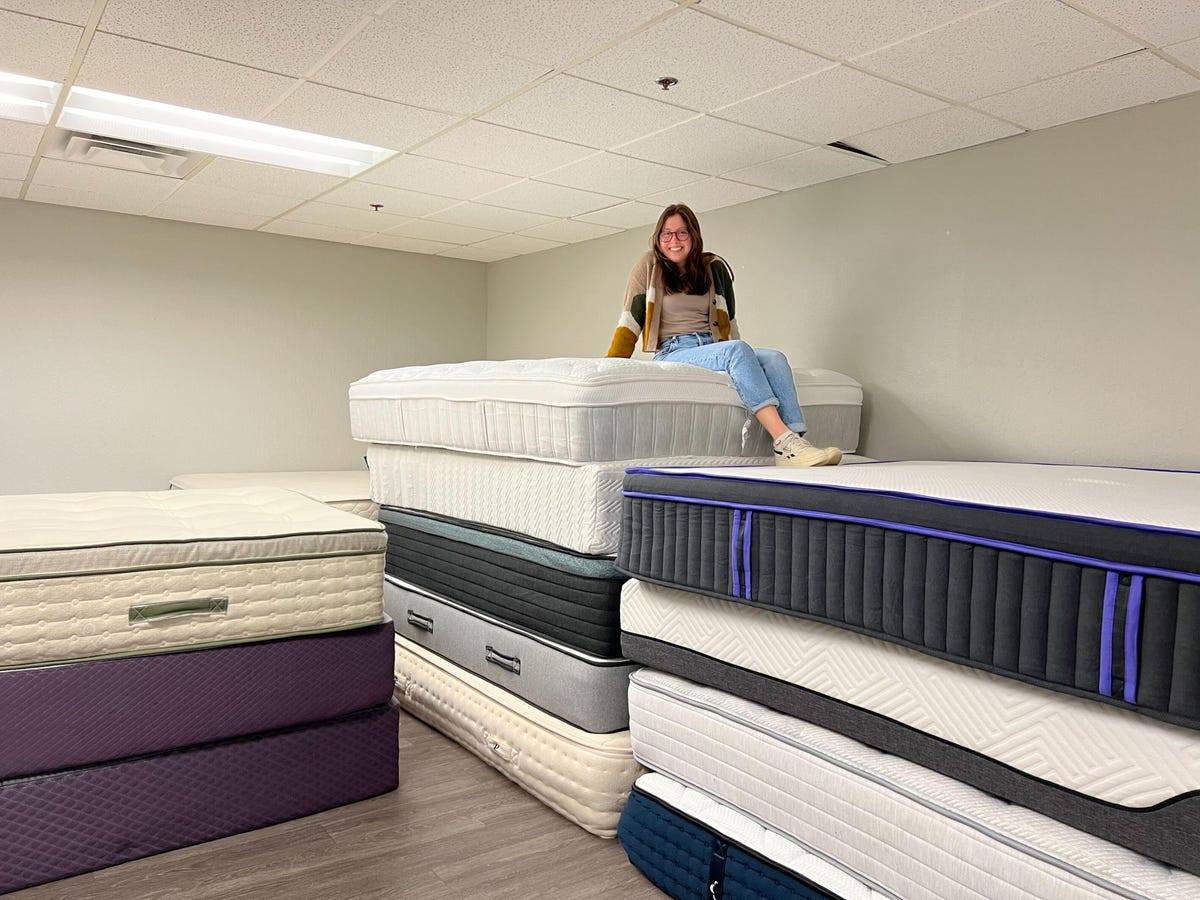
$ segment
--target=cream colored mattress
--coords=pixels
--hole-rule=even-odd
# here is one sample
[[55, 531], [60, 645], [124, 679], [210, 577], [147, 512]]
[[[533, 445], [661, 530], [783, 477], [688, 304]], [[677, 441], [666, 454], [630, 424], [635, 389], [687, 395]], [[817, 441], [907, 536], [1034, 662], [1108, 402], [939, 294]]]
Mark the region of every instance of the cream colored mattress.
[[171, 479], [170, 487], [178, 489], [204, 489], [255, 486], [270, 486], [296, 491], [326, 504], [334, 508], [372, 519], [378, 519], [378, 505], [370, 499], [370, 477], [366, 469], [357, 470], [235, 473], [199, 473], [179, 475]]
[[634, 781], [643, 770], [634, 762], [628, 731], [595, 735], [568, 724], [399, 635], [396, 640], [396, 682], [401, 706], [468, 749], [556, 812], [593, 834], [607, 838], [615, 837], [619, 818]]
[[385, 534], [380, 524], [330, 507], [294, 492], [268, 486], [215, 490], [0, 496], [0, 669], [216, 645], [351, 628], [381, 622]]

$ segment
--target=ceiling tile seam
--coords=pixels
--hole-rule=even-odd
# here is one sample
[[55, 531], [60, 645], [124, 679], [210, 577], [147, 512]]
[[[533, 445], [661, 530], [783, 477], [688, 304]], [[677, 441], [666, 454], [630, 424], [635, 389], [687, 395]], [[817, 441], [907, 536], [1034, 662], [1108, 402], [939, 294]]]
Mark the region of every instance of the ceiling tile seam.
[[[1153, 51], [1161, 51], [1163, 45], [1158, 45], [1147, 38], [1099, 15], [1086, 7], [1082, 6], [1074, 0], [1057, 0], [1060, 4], [1078, 12], [1131, 40], [1143, 45], [1143, 48]], [[1193, 38], [1184, 38], [1185, 41]]]
[[67, 97], [83, 64], [100, 21], [106, 8], [108, 0], [95, 0], [93, 7], [80, 35], [75, 51], [60, 88], [60, 92], [35, 152], [31, 164], [17, 196], [18, 201], [25, 199], [45, 152], [52, 142], [52, 130], [66, 102]]

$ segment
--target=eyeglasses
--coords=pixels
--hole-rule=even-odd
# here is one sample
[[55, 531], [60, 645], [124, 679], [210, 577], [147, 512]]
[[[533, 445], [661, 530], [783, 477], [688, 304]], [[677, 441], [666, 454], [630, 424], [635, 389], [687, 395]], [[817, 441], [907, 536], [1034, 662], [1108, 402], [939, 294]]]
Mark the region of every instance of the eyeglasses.
[[681, 241], [687, 241], [691, 238], [689, 232], [685, 229], [680, 229], [675, 231], [661, 231], [659, 238], [660, 242], [667, 243], [676, 238]]

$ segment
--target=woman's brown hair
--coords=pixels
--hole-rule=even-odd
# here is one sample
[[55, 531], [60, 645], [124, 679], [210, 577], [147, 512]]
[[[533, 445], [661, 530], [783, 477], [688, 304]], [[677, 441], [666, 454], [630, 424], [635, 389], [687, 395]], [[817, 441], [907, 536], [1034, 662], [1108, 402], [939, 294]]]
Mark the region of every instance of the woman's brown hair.
[[[671, 204], [662, 211], [650, 240], [651, 246], [663, 271], [664, 287], [668, 293], [706, 294], [711, 286], [711, 276], [703, 250], [703, 242], [698, 219], [692, 210], [685, 204]], [[667, 220], [674, 215], [681, 215], [691, 239], [689, 253], [679, 268], [662, 253], [659, 237]]]

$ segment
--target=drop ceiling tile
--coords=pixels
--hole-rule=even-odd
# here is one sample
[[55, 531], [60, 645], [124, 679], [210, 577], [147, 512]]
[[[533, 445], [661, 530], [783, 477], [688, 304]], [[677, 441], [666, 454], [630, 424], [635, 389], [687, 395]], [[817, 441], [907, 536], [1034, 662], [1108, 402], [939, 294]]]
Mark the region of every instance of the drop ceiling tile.
[[473, 246], [468, 247], [457, 247], [438, 254], [440, 256], [483, 262], [493, 262], [512, 257], [518, 254], [511, 252], [503, 252], [495, 250], [486, 250]]
[[583, 221], [576, 219], [564, 219], [521, 231], [522, 235], [566, 243], [573, 243], [592, 239], [620, 232], [620, 228], [612, 227]]
[[224, 158], [217, 158], [188, 178], [188, 184], [213, 186], [235, 191], [252, 192], [290, 198], [297, 201], [313, 197], [342, 183], [343, 179], [336, 176], [302, 171]]
[[354, 12], [361, 16], [379, 13], [380, 9], [390, 5], [391, 0], [326, 0], [324, 1]]
[[167, 202], [183, 208], [192, 208], [228, 212], [238, 212], [258, 219], [254, 226], [238, 226], [243, 227], [257, 227], [263, 219], [281, 215], [301, 201], [293, 197], [286, 197], [191, 181], [187, 181], [180, 184]]
[[1185, 64], [1190, 66], [1194, 69], [1200, 70], [1200, 39], [1194, 40], [1173, 45], [1166, 48], [1167, 52]]
[[1054, 0], [1011, 0], [980, 13], [856, 59], [856, 65], [912, 86], [964, 102], [995, 94], [1139, 49], [1140, 45], [1086, 15]]
[[264, 121], [291, 128], [401, 150], [421, 142], [458, 121], [458, 117], [311, 83], [304, 83], [266, 117]]
[[447, 112], [471, 114], [511, 94], [547, 72], [547, 67], [474, 47], [423, 31], [412, 30], [394, 22], [376, 21], [354, 39], [314, 76], [313, 80], [327, 85], [399, 102]]
[[528, 177], [595, 154], [596, 150], [478, 121], [469, 121], [449, 132], [434, 139], [415, 150], [415, 154], [516, 176]]
[[0, 10], [0, 71], [62, 83], [67, 74], [83, 29], [72, 25]]
[[86, 24], [94, 4], [92, 0], [0, 0], [0, 9], [32, 15], [38, 17], [81, 26]]
[[632, 201], [614, 206], [578, 217], [579, 221], [604, 225], [623, 230], [656, 223], [657, 219], [663, 208], [663, 204], [654, 204]]
[[0, 153], [0, 179], [23, 181], [28, 173], [33, 156], [18, 155], [6, 153]]
[[508, 234], [472, 245], [474, 249], [486, 251], [490, 250], [505, 253], [527, 254], [555, 248], [563, 245], [558, 242], [551, 241], [514, 234]]
[[551, 221], [556, 217], [531, 212], [476, 203], [465, 203], [432, 215], [431, 219], [448, 223], [503, 232], [511, 232], [521, 230]]
[[0, 120], [0, 152], [4, 152], [32, 156], [36, 153], [42, 137], [46, 130], [44, 126], [23, 122]]
[[683, 202], [697, 212], [710, 210], [738, 204], [770, 195], [775, 190], [714, 178], [705, 181], [697, 182], [676, 190], [642, 198], [647, 202], [665, 205]]
[[864, 131], [883, 127], [947, 106], [941, 101], [844, 66], [837, 66], [718, 111], [721, 117], [816, 144], [825, 144]]
[[1194, 0], [1086, 0], [1078, 0], [1077, 5], [1087, 11], [1132, 33], [1154, 45], [1160, 47], [1200, 36], [1200, 5]]
[[696, 118], [617, 148], [618, 153], [712, 175], [719, 175], [730, 170], [798, 152], [812, 145], [709, 116]]
[[436, 254], [459, 245], [452, 243], [441, 242], [419, 239], [391, 233], [372, 235], [358, 242], [360, 245], [407, 252], [425, 254]]
[[776, 0], [705, 0], [702, 8], [725, 15], [779, 38], [831, 57], [850, 58], [929, 30], [992, 5], [997, 0], [907, 0], [903, 2], [881, 3], [876, 0], [825, 0], [819, 3], [780, 3]]
[[409, 221], [406, 217], [365, 209], [356, 209], [335, 204], [312, 201], [298, 207], [287, 214], [282, 220], [329, 226], [340, 229], [356, 230], [366, 234], [388, 230]]
[[183, 183], [176, 179], [48, 158], [42, 158], [37, 165], [33, 183], [39, 186], [52, 187], [117, 197], [128, 198], [132, 206], [140, 208], [143, 203], [151, 205], [163, 201]]
[[435, 242], [442, 242], [450, 244], [468, 244], [498, 236], [503, 233], [502, 231], [471, 227], [426, 219], [413, 221], [388, 232], [388, 234]]
[[[571, 74], [639, 94], [658, 101], [702, 111], [718, 108], [831, 66], [830, 61], [693, 10], [686, 10], [663, 21], [570, 70]], [[655, 81], [662, 76], [673, 76], [679, 83], [665, 92]]]
[[792, 190], [810, 185], [881, 168], [883, 164], [844, 152], [823, 147], [816, 147], [790, 156], [727, 173], [726, 177], [755, 185], [780, 191]]
[[308, 73], [363, 17], [350, 10], [313, 0], [244, 0], [214, 3], [209, 0], [108, 0], [98, 28], [102, 31], [281, 74], [299, 76]]
[[686, 120], [694, 114], [680, 108], [565, 75], [560, 75], [526, 92], [483, 116], [485, 121], [600, 149], [619, 145]]
[[558, 185], [532, 181], [523, 181], [489, 194], [482, 198], [487, 204], [558, 217], [570, 217], [610, 206], [624, 198], [615, 197]]
[[385, 14], [388, 20], [410, 29], [427, 30], [461, 42], [543, 64], [547, 68], [558, 68], [663, 13], [678, 7], [668, 0], [606, 0], [602, 3], [581, 3], [577, 0], [491, 0], [485, 3], [452, 3], [439, 6], [436, 16], [430, 16], [428, 0], [401, 0]]
[[16, 199], [19, 195], [23, 182], [6, 179], [0, 179], [0, 197]]
[[322, 196], [321, 201], [375, 213], [370, 204], [381, 204], [380, 213], [410, 217], [422, 217], [455, 205], [457, 200], [391, 187], [352, 180]]
[[428, 157], [406, 154], [396, 157], [363, 174], [359, 180], [370, 183], [409, 189], [464, 200], [471, 199], [517, 182], [519, 178]]
[[370, 236], [370, 232], [292, 220], [278, 219], [261, 227], [259, 231], [289, 236], [344, 243], [354, 243]]
[[109, 211], [134, 215], [146, 215], [157, 201], [143, 197], [137, 197], [114, 193], [107, 193], [35, 183], [31, 185], [26, 193], [26, 199], [30, 201]]
[[1034, 129], [1043, 128], [1199, 90], [1200, 80], [1145, 50], [1062, 76], [1049, 79], [996, 96], [977, 101], [975, 107]]
[[891, 126], [849, 137], [845, 143], [894, 163], [938, 154], [1022, 133], [1022, 129], [980, 113], [960, 107], [951, 107]]
[[292, 80], [279, 75], [125, 38], [96, 33], [75, 83], [78, 85], [230, 116], [254, 118], [293, 84]]
[[538, 176], [539, 181], [598, 192], [623, 199], [632, 199], [647, 194], [676, 187], [702, 179], [706, 175], [656, 163], [610, 153], [603, 153]]
[[173, 198], [156, 207], [149, 215], [154, 218], [168, 219], [199, 224], [246, 229], [256, 229], [269, 219], [269, 217], [238, 212], [234, 210], [223, 210], [177, 202]]

